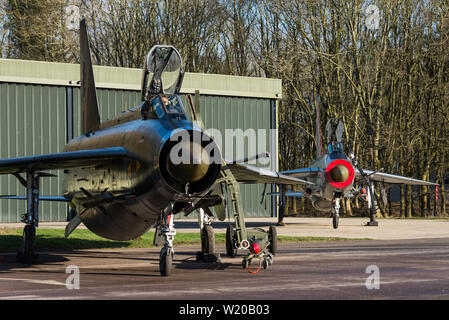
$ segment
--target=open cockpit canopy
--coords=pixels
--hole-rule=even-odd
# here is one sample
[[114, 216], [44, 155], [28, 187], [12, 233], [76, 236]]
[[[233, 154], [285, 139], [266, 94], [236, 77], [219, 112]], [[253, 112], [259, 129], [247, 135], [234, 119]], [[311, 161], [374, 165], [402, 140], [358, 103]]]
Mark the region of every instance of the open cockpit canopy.
[[142, 100], [150, 100], [155, 96], [160, 94], [175, 95], [179, 94], [183, 79], [184, 74], [183, 63], [180, 54], [173, 46], [163, 45], [155, 45], [149, 52], [145, 59], [144, 63], [142, 85]]

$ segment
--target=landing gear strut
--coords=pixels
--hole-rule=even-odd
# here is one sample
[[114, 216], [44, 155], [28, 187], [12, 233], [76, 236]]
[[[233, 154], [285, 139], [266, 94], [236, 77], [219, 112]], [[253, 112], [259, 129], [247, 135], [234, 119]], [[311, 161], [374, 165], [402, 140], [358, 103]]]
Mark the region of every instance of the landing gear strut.
[[378, 222], [376, 219], [377, 209], [374, 192], [374, 187], [370, 180], [369, 182], [367, 194], [368, 198], [368, 209], [369, 211], [370, 221], [366, 223], [366, 226], [378, 226]]
[[366, 185], [368, 186], [367, 195], [368, 208], [369, 208], [370, 221], [366, 223], [366, 226], [378, 226], [378, 223], [376, 219], [377, 210], [374, 192], [374, 187], [372, 182], [368, 177], [368, 176], [358, 164], [358, 162], [353, 154], [351, 152], [350, 156], [354, 167], [357, 168], [361, 175]]
[[286, 226], [286, 223], [284, 223], [283, 218], [284, 218], [286, 201], [285, 191], [285, 185], [280, 185], [279, 208], [279, 212], [277, 226]]
[[22, 220], [26, 225], [25, 225], [22, 237], [22, 243], [20, 251], [19, 250], [15, 259], [19, 262], [31, 263], [40, 262], [39, 255], [34, 252], [34, 244], [36, 236], [36, 227], [38, 227], [39, 217], [39, 178], [42, 176], [52, 176], [52, 175], [41, 173], [36, 173], [32, 171], [27, 171], [26, 176], [26, 180], [18, 174], [15, 175], [23, 186], [25, 186], [27, 190], [27, 213], [23, 215]]

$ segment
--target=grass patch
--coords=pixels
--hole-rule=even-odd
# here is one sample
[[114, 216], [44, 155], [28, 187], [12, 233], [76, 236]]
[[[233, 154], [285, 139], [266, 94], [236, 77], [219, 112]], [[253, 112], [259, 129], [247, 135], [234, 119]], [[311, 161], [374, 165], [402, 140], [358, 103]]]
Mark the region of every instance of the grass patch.
[[[96, 249], [101, 248], [148, 248], [153, 247], [153, 243], [154, 231], [148, 232], [137, 239], [130, 241], [113, 241], [102, 238], [85, 229], [76, 230], [70, 235], [68, 239], [64, 239], [64, 229], [37, 229], [36, 234], [35, 250], [39, 251], [54, 250]], [[0, 228], [0, 252], [5, 252], [16, 251], [20, 248], [23, 229], [12, 229]], [[329, 241], [354, 240], [350, 239], [333, 237], [304, 237], [278, 236], [279, 243], [293, 243], [317, 241]], [[200, 245], [200, 237], [199, 233], [178, 233], [175, 237], [174, 245]], [[217, 244], [225, 244], [225, 233], [215, 233], [215, 239]]]
[[1, 228], [0, 226], [0, 235], [4, 235], [9, 234], [9, 229], [5, 228]]

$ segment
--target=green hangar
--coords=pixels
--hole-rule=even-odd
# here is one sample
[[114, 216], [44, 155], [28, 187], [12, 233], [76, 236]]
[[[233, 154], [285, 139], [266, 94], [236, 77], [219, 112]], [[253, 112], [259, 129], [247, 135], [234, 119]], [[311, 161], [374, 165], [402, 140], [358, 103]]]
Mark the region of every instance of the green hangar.
[[[80, 76], [79, 65], [70, 64], [4, 59], [0, 59], [0, 159], [60, 152], [68, 141], [80, 134], [81, 117], [79, 80]], [[278, 138], [276, 129], [278, 102], [282, 94], [282, 80], [193, 73], [186, 73], [181, 91], [182, 97], [187, 110], [186, 96], [199, 90], [201, 115], [207, 129], [219, 130], [224, 138], [226, 131], [242, 130], [245, 134], [249, 129], [256, 133], [257, 149], [247, 135], [243, 141], [245, 156], [267, 151], [272, 155], [270, 163], [256, 164], [278, 171]], [[139, 104], [142, 70], [112, 67], [94, 66], [97, 94], [101, 115], [101, 122], [109, 119], [126, 110]], [[256, 217], [273, 217], [277, 215], [276, 203], [268, 197], [261, 201], [265, 185], [241, 185], [241, 190], [245, 216]], [[26, 201], [16, 200], [0, 200], [0, 223], [19, 222], [26, 211]], [[47, 222], [66, 221], [68, 209], [65, 203], [49, 202], [41, 201], [40, 206], [40, 221]], [[58, 176], [41, 178], [41, 195], [62, 195], [62, 184], [64, 172], [60, 171], [52, 172]], [[11, 175], [1, 175], [0, 180], [0, 195], [25, 195], [25, 188], [21, 186], [17, 178]], [[222, 151], [226, 159], [238, 159], [236, 149], [238, 142], [234, 141], [232, 147]], [[274, 186], [267, 186], [266, 191], [270, 192]], [[230, 155], [228, 150], [234, 150]]]

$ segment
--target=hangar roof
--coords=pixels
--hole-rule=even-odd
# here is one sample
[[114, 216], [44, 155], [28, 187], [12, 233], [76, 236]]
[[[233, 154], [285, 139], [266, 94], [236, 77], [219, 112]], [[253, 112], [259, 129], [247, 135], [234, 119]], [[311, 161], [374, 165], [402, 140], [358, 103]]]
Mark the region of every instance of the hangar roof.
[[[234, 76], [214, 74], [192, 73], [186, 72], [181, 90], [181, 93], [194, 93], [195, 90], [200, 90], [200, 94], [209, 95], [250, 97], [259, 98], [281, 99], [282, 95], [282, 84], [280, 79], [275, 79]], [[79, 86], [78, 82], [80, 77], [79, 64], [58, 63], [10, 59], [0, 59], [0, 82], [7, 82], [40, 84], [64, 86]], [[116, 67], [94, 66], [94, 74], [97, 88], [103, 88], [133, 90], [140, 90], [142, 69], [120, 68]]]

